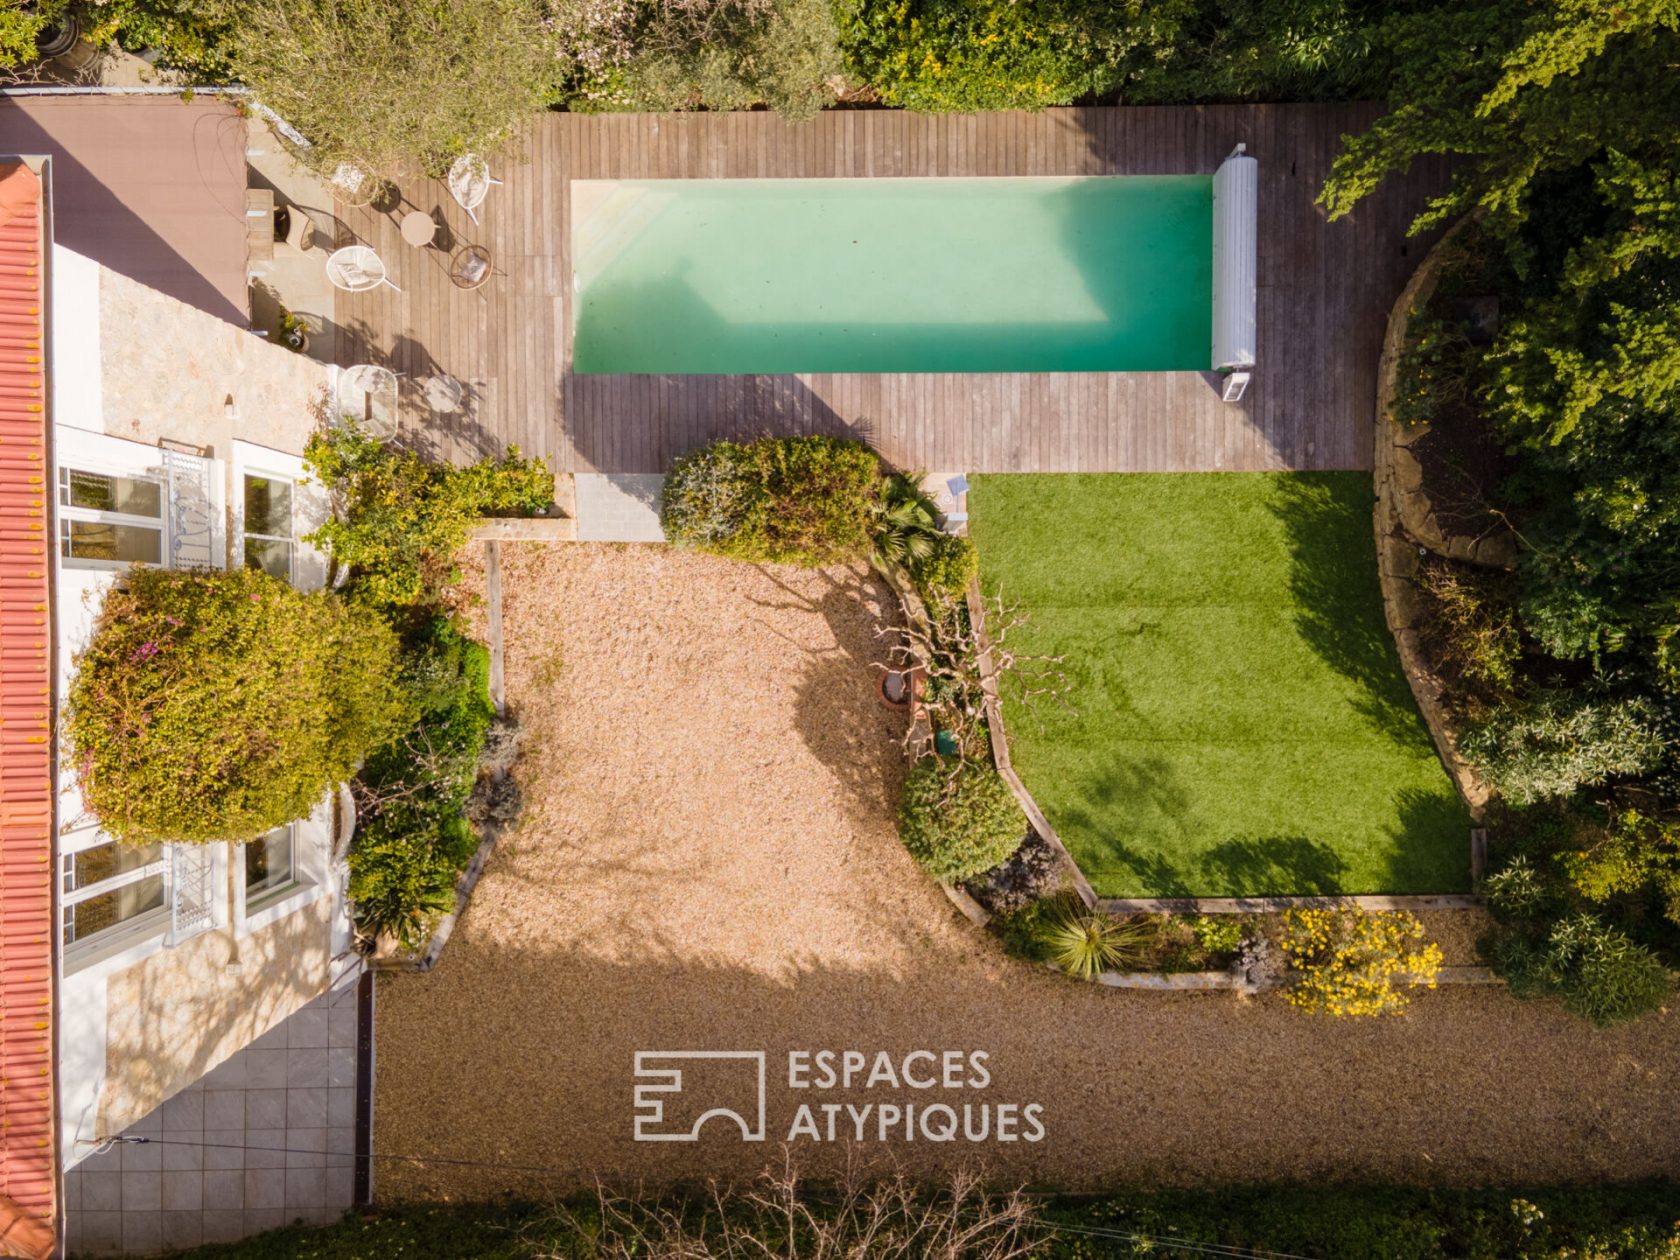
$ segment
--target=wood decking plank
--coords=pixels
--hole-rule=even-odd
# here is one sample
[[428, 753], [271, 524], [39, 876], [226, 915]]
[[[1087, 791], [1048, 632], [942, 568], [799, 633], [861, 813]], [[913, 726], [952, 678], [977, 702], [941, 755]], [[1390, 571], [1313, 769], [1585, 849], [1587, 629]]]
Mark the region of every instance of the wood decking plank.
[[[1312, 202], [1343, 132], [1361, 129], [1376, 115], [1371, 106], [1214, 106], [929, 115], [847, 108], [795, 125], [768, 114], [549, 115], [539, 120], [521, 152], [496, 164], [499, 179], [474, 226], [434, 180], [402, 189], [412, 204], [437, 209], [455, 240], [489, 247], [498, 271], [481, 291], [462, 293], [449, 284], [445, 251], [418, 252], [402, 243], [394, 216], [341, 207], [343, 221], [386, 259], [403, 290], [338, 295], [338, 363], [377, 362], [401, 372], [401, 430], [406, 440], [462, 461], [513, 443], [577, 470], [656, 471], [703, 439], [773, 429], [807, 432], [869, 429], [882, 447], [928, 468], [974, 471], [1026, 469], [1369, 467], [1376, 353], [1389, 306], [1425, 246], [1403, 234], [1423, 195], [1446, 179], [1444, 163], [1420, 163], [1336, 224], [1327, 224]], [[768, 379], [701, 376], [579, 378], [571, 374], [571, 179], [970, 176], [1207, 172], [1241, 139], [1261, 161], [1258, 369], [1244, 405], [1223, 406], [1205, 375], [1191, 373], [820, 375]], [[425, 410], [424, 377], [450, 373], [469, 387], [469, 405], [453, 416]]]

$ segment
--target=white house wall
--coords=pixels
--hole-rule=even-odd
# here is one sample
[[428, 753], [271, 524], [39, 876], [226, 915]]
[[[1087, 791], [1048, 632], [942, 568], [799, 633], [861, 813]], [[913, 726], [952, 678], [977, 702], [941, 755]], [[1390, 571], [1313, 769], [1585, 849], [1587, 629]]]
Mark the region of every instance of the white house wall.
[[[246, 915], [239, 848], [215, 845], [211, 927], [172, 949], [158, 933], [81, 953], [61, 968], [58, 1029], [61, 1148], [66, 1168], [93, 1152], [95, 1140], [118, 1131], [325, 989], [349, 941], [341, 865], [332, 861], [338, 806], [331, 798], [295, 825], [298, 888]], [[56, 464], [154, 476], [166, 458], [160, 442], [201, 452], [211, 510], [210, 560], [215, 564], [242, 563], [243, 477], [248, 470], [303, 481], [302, 450], [330, 386], [332, 370], [110, 271], [73, 252], [54, 247], [51, 279], [51, 392]], [[58, 695], [62, 704], [79, 654], [93, 632], [103, 599], [119, 572], [54, 563]], [[60, 758], [60, 852], [98, 841], [98, 821], [85, 813], [69, 760]], [[318, 488], [294, 492], [294, 535], [299, 538], [323, 521], [328, 506]], [[293, 581], [307, 590], [324, 584], [325, 558], [299, 542], [294, 552]]]

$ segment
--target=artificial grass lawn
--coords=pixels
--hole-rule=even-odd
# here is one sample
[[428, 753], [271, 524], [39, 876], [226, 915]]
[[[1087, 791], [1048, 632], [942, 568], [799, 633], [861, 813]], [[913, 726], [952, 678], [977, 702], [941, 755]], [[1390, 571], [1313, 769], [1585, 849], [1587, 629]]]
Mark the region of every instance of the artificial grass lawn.
[[1029, 713], [1005, 686], [1005, 718], [1015, 767], [1100, 896], [1454, 892], [1469, 887], [1468, 819], [1416, 709], [1383, 616], [1377, 579], [1370, 476], [1362, 473], [995, 475], [972, 477], [970, 530], [979, 550], [983, 586], [1030, 617], [1009, 639], [1020, 650], [1064, 656], [1070, 707], [1040, 700]]

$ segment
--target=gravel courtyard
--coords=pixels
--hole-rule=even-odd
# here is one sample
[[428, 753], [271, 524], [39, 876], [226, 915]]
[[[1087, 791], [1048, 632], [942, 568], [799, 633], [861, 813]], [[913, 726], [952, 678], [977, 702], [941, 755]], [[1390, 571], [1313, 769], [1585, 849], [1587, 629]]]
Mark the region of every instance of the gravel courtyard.
[[[1277, 998], [1163, 997], [1099, 990], [1006, 959], [916, 871], [893, 834], [901, 725], [874, 697], [875, 623], [886, 594], [861, 572], [768, 570], [648, 547], [534, 545], [503, 547], [508, 693], [528, 732], [518, 777], [527, 799], [522, 826], [503, 841], [436, 970], [379, 982], [374, 1152], [459, 1162], [376, 1161], [376, 1193], [382, 1200], [490, 1198], [510, 1189], [542, 1194], [602, 1177], [659, 1180], [751, 1171], [779, 1159], [799, 1104], [1042, 1104], [1043, 1141], [937, 1143], [870, 1126], [862, 1144], [793, 1139], [788, 1150], [808, 1172], [882, 1155], [927, 1172], [980, 1159], [999, 1177], [1087, 1188], [1107, 1183], [1326, 1177], [1471, 1182], [1680, 1175], [1680, 1037], [1673, 1012], [1609, 1032], [1587, 1028], [1550, 1003], [1518, 1003], [1496, 989], [1452, 989], [1421, 995], [1405, 1018], [1340, 1023], [1301, 1015]], [[708, 1122], [698, 1143], [633, 1141], [634, 1052], [681, 1049], [768, 1051], [767, 1141], [747, 1144], [733, 1126]], [[983, 1089], [788, 1089], [786, 1052], [805, 1050], [987, 1052], [990, 1081]]]

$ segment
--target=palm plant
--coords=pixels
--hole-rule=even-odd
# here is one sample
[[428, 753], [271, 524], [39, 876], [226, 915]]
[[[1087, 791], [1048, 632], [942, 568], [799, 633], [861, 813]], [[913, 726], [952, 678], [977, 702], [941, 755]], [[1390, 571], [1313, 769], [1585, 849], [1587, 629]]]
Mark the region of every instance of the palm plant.
[[1051, 923], [1045, 930], [1044, 943], [1049, 958], [1070, 975], [1083, 980], [1092, 980], [1101, 972], [1138, 962], [1146, 952], [1153, 935], [1151, 925], [1145, 920], [1120, 920], [1079, 906], [1071, 908]]
[[940, 531], [934, 502], [921, 488], [923, 474], [919, 472], [892, 472], [884, 479], [880, 497], [874, 508], [872, 561], [879, 567], [908, 567], [931, 556]]

